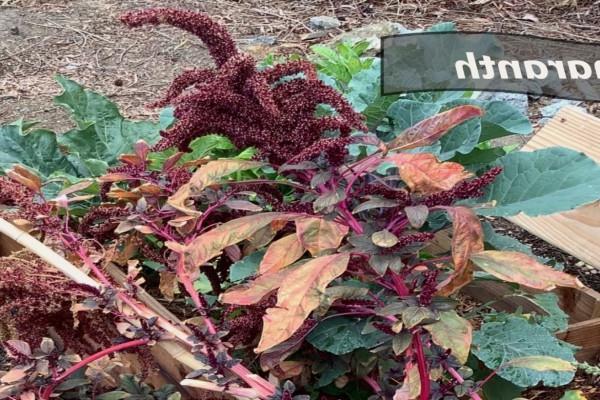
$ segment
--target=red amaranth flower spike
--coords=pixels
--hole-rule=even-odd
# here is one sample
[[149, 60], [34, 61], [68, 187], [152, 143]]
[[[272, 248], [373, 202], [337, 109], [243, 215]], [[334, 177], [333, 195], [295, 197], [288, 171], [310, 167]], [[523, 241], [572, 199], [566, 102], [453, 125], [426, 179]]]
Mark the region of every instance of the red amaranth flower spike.
[[121, 16], [121, 21], [131, 27], [137, 27], [148, 24], [158, 25], [159, 24], [168, 24], [190, 32], [200, 38], [208, 48], [211, 55], [214, 59], [218, 66], [224, 64], [229, 58], [238, 54], [237, 48], [234, 41], [225, 28], [220, 24], [211, 19], [207, 14], [167, 8], [155, 8], [151, 9], [132, 11]]
[[492, 183], [495, 179], [502, 171], [502, 167], [497, 166], [492, 168], [477, 178], [459, 183], [455, 187], [448, 191], [433, 194], [425, 198], [421, 203], [429, 207], [440, 206], [447, 206], [452, 205], [455, 201], [463, 199], [480, 197], [484, 194], [482, 190], [484, 187]]
[[[329, 142], [320, 142], [323, 131], [338, 130], [341, 137], [346, 137], [354, 130], [366, 130], [363, 119], [337, 91], [319, 80], [315, 68], [307, 61], [292, 61], [259, 71], [253, 57], [238, 52], [232, 39], [224, 28], [204, 14], [168, 9], [152, 9], [123, 15], [122, 20], [129, 26], [164, 23], [179, 27], [195, 34], [206, 43], [217, 67], [214, 71], [200, 69], [187, 71], [175, 79], [164, 98], [156, 103], [162, 106], [170, 103], [175, 106], [175, 116], [178, 120], [174, 127], [161, 133], [162, 139], [155, 145], [154, 150], [163, 150], [174, 146], [185, 152], [192, 140], [203, 135], [218, 133], [227, 136], [239, 148], [255, 146], [261, 156], [280, 165], [308, 148], [312, 150], [304, 157], [318, 155], [320, 150], [326, 150], [327, 158], [333, 163], [340, 163], [346, 152], [344, 146], [331, 146]], [[319, 104], [327, 104], [335, 110], [335, 115], [327, 117], [318, 117], [315, 110]]]

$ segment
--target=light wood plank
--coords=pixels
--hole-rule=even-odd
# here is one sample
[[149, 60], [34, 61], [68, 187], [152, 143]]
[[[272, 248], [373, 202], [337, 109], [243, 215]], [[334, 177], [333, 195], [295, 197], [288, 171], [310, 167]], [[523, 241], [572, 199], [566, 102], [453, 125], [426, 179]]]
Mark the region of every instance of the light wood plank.
[[575, 356], [578, 361], [582, 362], [586, 361], [596, 363], [598, 355], [600, 352], [600, 318], [597, 318], [570, 325], [567, 331], [557, 335], [558, 338], [580, 347]]
[[[507, 219], [551, 244], [593, 266], [600, 269], [600, 201], [572, 211], [547, 216], [531, 217], [522, 214]], [[521, 149], [529, 151], [556, 146], [566, 147], [583, 153], [600, 163], [600, 119], [585, 113], [577, 108], [565, 107]]]

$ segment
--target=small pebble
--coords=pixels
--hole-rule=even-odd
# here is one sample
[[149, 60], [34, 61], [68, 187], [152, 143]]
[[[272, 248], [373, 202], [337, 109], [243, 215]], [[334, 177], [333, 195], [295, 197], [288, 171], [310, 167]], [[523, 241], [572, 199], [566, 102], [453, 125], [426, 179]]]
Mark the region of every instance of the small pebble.
[[341, 25], [341, 21], [335, 17], [325, 16], [316, 16], [309, 19], [309, 24], [313, 29], [324, 30], [330, 29], [337, 28]]

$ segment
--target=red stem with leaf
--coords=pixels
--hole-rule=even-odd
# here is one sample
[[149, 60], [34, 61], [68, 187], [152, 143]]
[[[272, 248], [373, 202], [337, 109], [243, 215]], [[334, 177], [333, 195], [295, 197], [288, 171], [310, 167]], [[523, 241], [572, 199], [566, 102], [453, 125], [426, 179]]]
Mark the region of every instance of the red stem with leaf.
[[111, 354], [121, 351], [145, 345], [149, 342], [149, 338], [143, 338], [141, 339], [137, 339], [115, 345], [89, 356], [65, 370], [62, 374], [53, 379], [52, 383], [45, 387], [41, 395], [41, 399], [48, 400], [56, 387], [70, 376], [79, 370], [92, 362]]

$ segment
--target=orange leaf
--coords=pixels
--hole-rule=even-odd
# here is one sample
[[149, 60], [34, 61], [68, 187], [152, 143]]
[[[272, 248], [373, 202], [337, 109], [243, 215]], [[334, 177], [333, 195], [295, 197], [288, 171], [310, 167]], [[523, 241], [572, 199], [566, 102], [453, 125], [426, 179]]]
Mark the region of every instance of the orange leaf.
[[259, 353], [271, 348], [291, 337], [302, 325], [311, 312], [319, 306], [322, 294], [329, 283], [345, 272], [350, 257], [348, 253], [342, 253], [315, 258], [293, 269], [284, 279], [278, 292], [278, 300], [275, 307], [267, 309], [267, 313], [263, 317], [263, 332], [258, 346], [254, 352]]
[[186, 201], [189, 197], [211, 185], [218, 183], [225, 177], [233, 173], [244, 170], [261, 167], [265, 163], [254, 161], [231, 159], [220, 159], [209, 162], [198, 169], [192, 176], [188, 183], [180, 187], [178, 191], [168, 199], [167, 203], [176, 209], [191, 215], [199, 215], [198, 211], [191, 209], [186, 205]]
[[438, 293], [443, 296], [450, 295], [472, 281], [473, 273], [473, 266], [469, 259], [472, 254], [480, 252], [484, 250], [483, 232], [480, 221], [472, 209], [464, 207], [445, 207], [453, 222], [452, 251], [452, 255], [455, 271], [452, 275], [439, 285], [441, 289]]
[[479, 268], [504, 281], [517, 283], [530, 288], [544, 290], [551, 290], [558, 286], [578, 288], [583, 286], [581, 282], [573, 276], [553, 269], [540, 263], [535, 259], [523, 253], [508, 251], [496, 251], [490, 250], [473, 254], [470, 258]]
[[13, 166], [6, 174], [13, 180], [25, 186], [31, 190], [35, 192], [39, 192], [41, 187], [41, 180], [38, 175], [33, 172], [27, 168], [19, 164]]
[[177, 276], [174, 272], [166, 271], [162, 271], [158, 274], [160, 275], [160, 280], [159, 289], [161, 293], [166, 299], [170, 301], [174, 300], [175, 294], [178, 289], [178, 285]]
[[295, 262], [304, 254], [305, 250], [301, 242], [296, 234], [291, 234], [272, 243], [267, 250], [263, 258], [259, 267], [259, 272], [263, 274], [276, 272], [289, 265]]
[[481, 109], [471, 105], [463, 105], [454, 108], [421, 121], [415, 125], [405, 130], [396, 138], [387, 145], [390, 150], [404, 150], [431, 145], [437, 141], [450, 130], [460, 124], [472, 118], [482, 116], [485, 112]]
[[68, 187], [59, 192], [58, 196], [64, 196], [75, 193], [75, 192], [82, 191], [86, 189], [91, 186], [94, 182], [91, 180], [84, 180]]
[[145, 183], [135, 188], [135, 191], [139, 191], [141, 193], [145, 195], [155, 196], [160, 194], [161, 192], [161, 187], [155, 184], [151, 183]]
[[140, 199], [142, 197], [141, 194], [134, 192], [127, 191], [120, 188], [115, 188], [113, 189], [107, 193], [107, 197], [112, 198], [119, 200], [125, 200], [136, 201]]
[[143, 165], [145, 161], [141, 159], [138, 155], [134, 154], [122, 154], [119, 156], [119, 160], [124, 163], [134, 166], [139, 165]]
[[[191, 263], [191, 267], [196, 267], [203, 264], [212, 258], [220, 254], [222, 250], [231, 245], [236, 244], [244, 240], [248, 239], [258, 231], [267, 226], [278, 223], [278, 221], [288, 221], [295, 218], [298, 218], [298, 214], [273, 212], [247, 216], [233, 220], [227, 222], [197, 237], [185, 247], [186, 258]], [[166, 242], [168, 247], [170, 242]]]
[[17, 382], [23, 379], [27, 376], [27, 371], [32, 367], [15, 367], [7, 372], [7, 373], [0, 378], [0, 382], [3, 383], [8, 384], [12, 383]]
[[322, 218], [310, 217], [304, 217], [296, 220], [297, 234], [303, 246], [314, 256], [325, 250], [337, 249], [341, 243], [342, 240], [348, 232], [348, 227], [335, 222], [326, 220]]
[[439, 162], [433, 154], [427, 153], [409, 154], [411, 153], [402, 153], [388, 156], [387, 159], [395, 163], [399, 170], [400, 177], [408, 186], [414, 192], [418, 192], [425, 195], [452, 189], [458, 183], [472, 175], [470, 172], [466, 171], [462, 165], [454, 162]]
[[115, 182], [127, 180], [132, 179], [131, 175], [130, 175], [126, 173], [108, 173], [98, 178], [98, 180], [102, 183]]
[[280, 270], [277, 272], [259, 276], [249, 283], [238, 285], [228, 290], [220, 296], [220, 301], [227, 304], [246, 305], [256, 304], [265, 296], [280, 287], [285, 277], [287, 277], [292, 271], [296, 270], [299, 266], [294, 266]]

